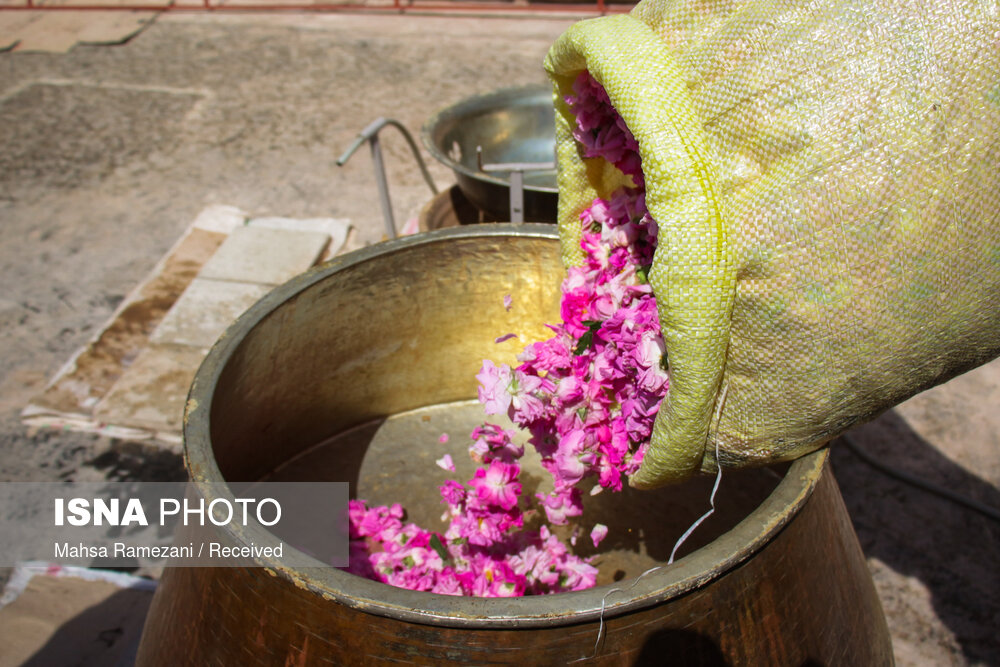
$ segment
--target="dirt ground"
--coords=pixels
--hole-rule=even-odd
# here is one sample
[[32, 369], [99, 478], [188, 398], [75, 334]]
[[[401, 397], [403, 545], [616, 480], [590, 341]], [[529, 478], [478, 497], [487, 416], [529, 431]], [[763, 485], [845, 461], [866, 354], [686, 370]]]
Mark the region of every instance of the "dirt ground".
[[[341, 169], [334, 162], [360, 129], [380, 115], [398, 119], [414, 132], [437, 110], [468, 95], [504, 86], [544, 81], [541, 58], [572, 19], [329, 15], [165, 15], [122, 46], [77, 46], [64, 54], [17, 52], [0, 54], [0, 419], [0, 481], [184, 478], [180, 456], [132, 443], [69, 432], [29, 431], [19, 421], [19, 411], [94, 333], [207, 204], [231, 204], [255, 215], [349, 218], [357, 229], [354, 245], [379, 242], [383, 232], [370, 160], [363, 152]], [[1000, 665], [1000, 524], [886, 477], [837, 445], [833, 464], [888, 618], [899, 665]], [[851, 435], [855, 441], [893, 468], [908, 470], [994, 507], [1000, 505], [1000, 368], [997, 362], [914, 399]], [[386, 136], [389, 180], [399, 222], [416, 214], [429, 195], [402, 139]], [[450, 171], [430, 165], [439, 186], [452, 182]]]

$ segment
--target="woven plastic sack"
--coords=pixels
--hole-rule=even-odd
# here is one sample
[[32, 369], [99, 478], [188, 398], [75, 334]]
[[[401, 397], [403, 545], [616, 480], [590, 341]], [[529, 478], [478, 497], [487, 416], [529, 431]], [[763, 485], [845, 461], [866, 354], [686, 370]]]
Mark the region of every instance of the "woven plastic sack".
[[586, 69], [602, 85], [639, 144], [648, 208], [659, 227], [659, 243], [650, 275], [668, 356], [671, 386], [657, 418], [647, 457], [630, 483], [641, 488], [683, 479], [702, 471], [798, 458], [910, 396], [1000, 355], [1000, 5], [994, 0], [939, 3], [898, 0], [838, 2], [646, 1], [627, 14], [583, 21], [570, 28], [552, 47], [545, 63], [555, 88], [560, 229], [564, 262], [579, 264], [579, 214], [596, 196], [608, 197], [626, 178], [601, 158], [583, 159], [571, 132], [574, 120], [565, 101], [579, 72]]

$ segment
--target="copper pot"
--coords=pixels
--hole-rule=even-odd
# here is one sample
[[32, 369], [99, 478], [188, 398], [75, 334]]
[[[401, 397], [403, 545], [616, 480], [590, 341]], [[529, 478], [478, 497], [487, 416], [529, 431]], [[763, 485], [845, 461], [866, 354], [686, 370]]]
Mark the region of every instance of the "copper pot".
[[[727, 472], [722, 480], [716, 515], [697, 531], [685, 555], [666, 567], [670, 544], [707, 505], [711, 479], [657, 491], [599, 495], [590, 509], [613, 528], [598, 554], [603, 575], [598, 587], [587, 591], [516, 599], [457, 598], [399, 589], [324, 567], [291, 570], [266, 562], [255, 568], [167, 568], [148, 615], [138, 665], [359, 664], [562, 664], [591, 657], [594, 664], [773, 665], [884, 665], [893, 663], [888, 631], [867, 567], [828, 464], [826, 450], [778, 468]], [[561, 268], [556, 230], [549, 225], [499, 225], [453, 227], [379, 244], [336, 259], [277, 288], [244, 314], [212, 349], [191, 387], [184, 429], [187, 467], [194, 483], [283, 479], [348, 481], [361, 496], [377, 501], [402, 500], [425, 526], [441, 511], [432, 485], [442, 447], [435, 435], [448, 428], [459, 450], [476, 384], [474, 377], [483, 358], [511, 362], [519, 345], [493, 342], [498, 335], [513, 331], [524, 341], [548, 336], [542, 323], [557, 321]], [[515, 301], [509, 313], [502, 303], [506, 293]], [[239, 543], [240, 535], [222, 534], [221, 538]]]

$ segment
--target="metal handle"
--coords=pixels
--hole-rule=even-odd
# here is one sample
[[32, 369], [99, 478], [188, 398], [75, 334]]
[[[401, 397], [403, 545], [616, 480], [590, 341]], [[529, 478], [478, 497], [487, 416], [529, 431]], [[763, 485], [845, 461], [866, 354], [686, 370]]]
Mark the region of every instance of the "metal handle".
[[514, 223], [524, 222], [524, 172], [531, 171], [551, 170], [555, 168], [555, 162], [521, 163], [500, 163], [484, 164], [482, 157], [482, 146], [477, 146], [476, 152], [478, 170], [485, 172], [509, 172], [510, 176], [509, 196], [510, 208], [510, 221]]
[[343, 166], [347, 161], [365, 141], [369, 141], [379, 195], [380, 203], [387, 235], [391, 239], [396, 237], [396, 230], [380, 142], [378, 134], [385, 126], [390, 125], [396, 127], [402, 134], [406, 140], [417, 162], [424, 179], [434, 195], [438, 194], [438, 189], [429, 172], [409, 131], [397, 120], [379, 117], [362, 130], [344, 153], [337, 161], [337, 166]]

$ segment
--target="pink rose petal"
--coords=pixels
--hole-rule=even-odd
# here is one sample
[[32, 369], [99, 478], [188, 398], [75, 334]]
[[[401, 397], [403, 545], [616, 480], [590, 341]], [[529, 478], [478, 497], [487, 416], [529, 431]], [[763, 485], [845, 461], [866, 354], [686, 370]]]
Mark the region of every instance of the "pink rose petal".
[[436, 460], [435, 462], [438, 466], [447, 471], [454, 472], [455, 468], [453, 460], [450, 454], [446, 454], [441, 458]]
[[602, 540], [607, 536], [608, 530], [608, 526], [598, 523], [593, 528], [590, 534], [594, 547], [597, 547]]

